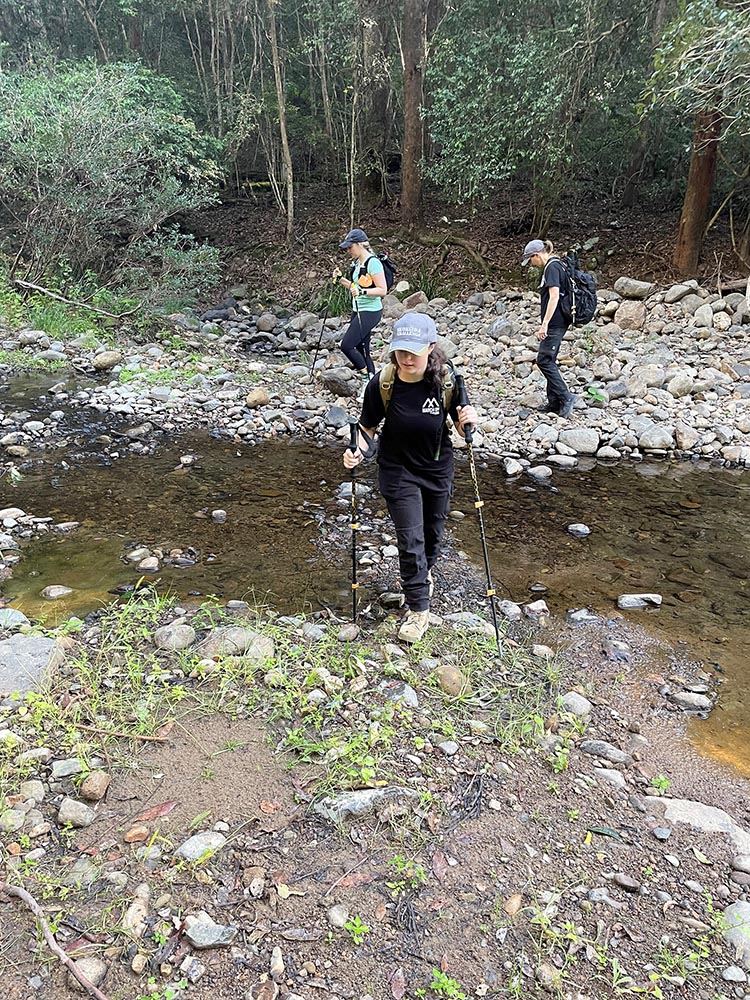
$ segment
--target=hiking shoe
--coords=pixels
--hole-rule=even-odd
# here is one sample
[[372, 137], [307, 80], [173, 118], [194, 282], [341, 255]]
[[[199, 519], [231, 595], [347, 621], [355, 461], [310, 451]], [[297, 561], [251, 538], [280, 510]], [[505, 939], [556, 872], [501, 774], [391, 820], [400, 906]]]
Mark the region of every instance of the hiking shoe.
[[558, 414], [563, 418], [568, 418], [571, 414], [579, 398], [577, 395], [572, 394], [566, 401]]
[[398, 635], [398, 639], [407, 643], [415, 643], [422, 639], [428, 627], [430, 614], [429, 609], [422, 611], [408, 611], [400, 629]]
[[548, 403], [535, 409], [535, 412], [542, 413], [552, 413], [557, 414], [560, 412], [554, 407]]

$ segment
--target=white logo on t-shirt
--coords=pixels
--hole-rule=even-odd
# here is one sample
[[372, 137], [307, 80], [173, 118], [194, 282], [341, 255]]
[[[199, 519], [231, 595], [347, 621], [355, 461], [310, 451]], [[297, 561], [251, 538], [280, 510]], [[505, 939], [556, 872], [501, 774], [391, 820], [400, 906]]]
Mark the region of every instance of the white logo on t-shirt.
[[439, 415], [440, 411], [440, 407], [438, 401], [435, 397], [429, 397], [425, 402], [422, 409], [422, 412], [430, 415]]

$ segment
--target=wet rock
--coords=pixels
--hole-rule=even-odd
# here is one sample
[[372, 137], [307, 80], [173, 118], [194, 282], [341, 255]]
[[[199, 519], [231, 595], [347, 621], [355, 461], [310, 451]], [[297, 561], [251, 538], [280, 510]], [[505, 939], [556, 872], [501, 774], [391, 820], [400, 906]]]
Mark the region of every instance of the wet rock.
[[158, 558], [155, 556], [147, 556], [138, 564], [137, 568], [140, 572], [147, 573], [153, 573], [158, 572], [160, 566]]
[[457, 697], [464, 693], [468, 685], [468, 681], [462, 672], [457, 668], [449, 664], [442, 664], [435, 669], [435, 675], [442, 691], [451, 697]]
[[109, 774], [100, 770], [96, 770], [91, 772], [84, 780], [80, 788], [80, 792], [83, 798], [90, 801], [99, 801], [103, 798], [107, 791], [111, 782], [111, 778]]
[[383, 788], [358, 790], [345, 792], [333, 797], [327, 796], [313, 805], [313, 810], [322, 817], [338, 825], [347, 819], [365, 815], [374, 811], [379, 812], [385, 806], [396, 804], [410, 806], [419, 802], [419, 793], [412, 789], [399, 786], [388, 786]]
[[93, 361], [93, 366], [96, 372], [105, 372], [110, 370], [122, 362], [123, 358], [122, 354], [118, 351], [104, 351], [96, 355]]
[[156, 648], [172, 651], [178, 651], [190, 647], [196, 641], [196, 632], [190, 625], [183, 623], [169, 623], [156, 630], [153, 637]]
[[185, 937], [192, 946], [199, 950], [204, 950], [230, 946], [236, 937], [239, 929], [235, 926], [218, 924], [204, 911], [200, 911], [197, 915], [188, 915], [185, 919]]
[[227, 841], [224, 835], [215, 831], [207, 831], [192, 836], [176, 849], [175, 856], [193, 862], [199, 861], [207, 856], [217, 852], [223, 848]]
[[536, 480], [540, 481], [544, 481], [552, 477], [552, 469], [547, 465], [540, 465], [536, 466], [530, 467], [525, 470], [527, 475]]
[[[91, 984], [97, 987], [103, 983], [108, 971], [109, 966], [104, 960], [96, 956], [84, 956], [74, 961], [75, 967]], [[71, 971], [67, 973], [68, 987], [76, 993], [88, 995], [89, 991], [76, 978]]]
[[53, 601], [63, 598], [73, 593], [72, 588], [60, 585], [50, 585], [43, 589], [40, 596], [47, 600]]
[[684, 710], [702, 712], [710, 711], [713, 706], [711, 699], [704, 694], [687, 691], [675, 691], [670, 693], [668, 697], [671, 702]]
[[617, 601], [617, 606], [622, 610], [628, 610], [641, 609], [650, 606], [660, 607], [662, 603], [662, 595], [654, 593], [640, 593], [638, 594], [623, 594], [618, 596]]
[[582, 740], [578, 748], [584, 753], [604, 759], [616, 764], [624, 765], [629, 763], [633, 760], [629, 755], [617, 747], [605, 741], [593, 739]]
[[571, 691], [562, 696], [562, 706], [563, 710], [580, 718], [585, 718], [589, 716], [593, 708], [592, 703], [585, 697], [574, 691]]
[[238, 626], [230, 626], [215, 629], [204, 639], [196, 649], [198, 655], [209, 658], [224, 656], [241, 656], [254, 664], [261, 665], [274, 656], [274, 644], [272, 639], [249, 628]]
[[566, 530], [572, 535], [576, 537], [586, 537], [591, 533], [591, 529], [586, 525], [582, 523], [575, 523], [568, 525]]
[[69, 825], [75, 828], [85, 828], [91, 825], [96, 818], [96, 811], [83, 802], [67, 797], [62, 800], [58, 814], [58, 822], [60, 826]]

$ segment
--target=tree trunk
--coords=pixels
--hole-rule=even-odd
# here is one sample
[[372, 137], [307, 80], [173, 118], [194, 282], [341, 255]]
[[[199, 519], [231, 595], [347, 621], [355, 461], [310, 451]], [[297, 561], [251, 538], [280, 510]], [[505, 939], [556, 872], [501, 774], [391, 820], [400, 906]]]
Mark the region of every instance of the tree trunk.
[[424, 65], [426, 50], [425, 26], [426, 0], [404, 0], [402, 28], [403, 81], [403, 135], [401, 169], [401, 222], [410, 229], [414, 229], [421, 223], [423, 210], [422, 193], [421, 161], [423, 145], [423, 129], [421, 113]]
[[283, 155], [285, 192], [286, 196], [286, 235], [287, 245], [291, 246], [294, 230], [294, 204], [293, 167], [287, 132], [285, 96], [283, 87], [278, 46], [275, 7], [278, 0], [267, 0], [269, 16], [269, 32], [279, 116], [279, 129]]
[[716, 168], [721, 131], [722, 117], [720, 112], [715, 109], [701, 112], [696, 119], [690, 166], [673, 261], [675, 268], [683, 274], [694, 274], [697, 269], [702, 242], [709, 216], [709, 210]]

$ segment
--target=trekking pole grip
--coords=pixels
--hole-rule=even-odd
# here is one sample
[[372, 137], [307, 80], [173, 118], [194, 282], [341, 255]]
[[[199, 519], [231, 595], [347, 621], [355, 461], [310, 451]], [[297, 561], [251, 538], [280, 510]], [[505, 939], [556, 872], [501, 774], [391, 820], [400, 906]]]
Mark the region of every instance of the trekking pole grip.
[[358, 447], [358, 424], [355, 420], [350, 423], [350, 450], [354, 455]]
[[[466, 388], [464, 376], [460, 373], [456, 373], [455, 378], [455, 383], [457, 402], [458, 407], [469, 406], [468, 394]], [[467, 443], [471, 444], [473, 440], [473, 433], [472, 426], [468, 424], [464, 426], [464, 436]]]

